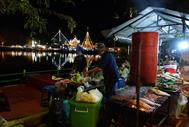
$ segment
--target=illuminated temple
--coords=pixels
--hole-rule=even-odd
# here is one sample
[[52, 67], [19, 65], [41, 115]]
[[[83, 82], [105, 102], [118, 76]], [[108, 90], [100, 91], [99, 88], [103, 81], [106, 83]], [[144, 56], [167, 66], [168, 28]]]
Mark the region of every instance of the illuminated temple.
[[69, 47], [72, 48], [76, 48], [76, 46], [80, 43], [80, 39], [79, 41], [75, 35], [74, 39], [70, 40], [69, 43]]
[[81, 45], [83, 48], [88, 50], [89, 49], [93, 49], [94, 47], [94, 45], [89, 35], [89, 32], [87, 31], [84, 39]]

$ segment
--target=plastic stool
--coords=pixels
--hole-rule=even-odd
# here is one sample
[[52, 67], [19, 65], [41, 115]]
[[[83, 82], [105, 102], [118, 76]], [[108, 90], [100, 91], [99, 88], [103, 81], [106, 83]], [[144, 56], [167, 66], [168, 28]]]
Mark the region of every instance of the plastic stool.
[[50, 98], [54, 91], [55, 87], [54, 85], [48, 85], [44, 86], [41, 90], [41, 105], [44, 106], [48, 106]]

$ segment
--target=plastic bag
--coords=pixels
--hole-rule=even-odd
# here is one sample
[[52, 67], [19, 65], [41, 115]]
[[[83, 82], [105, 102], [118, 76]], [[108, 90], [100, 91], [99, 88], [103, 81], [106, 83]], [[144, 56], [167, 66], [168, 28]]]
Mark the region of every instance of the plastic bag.
[[95, 103], [96, 103], [95, 97], [87, 92], [80, 92], [78, 93], [77, 93], [76, 97], [76, 101], [84, 102]]
[[95, 103], [99, 102], [102, 98], [103, 96], [101, 92], [97, 89], [93, 89], [87, 92], [78, 92], [76, 96], [76, 101], [87, 102], [91, 103]]
[[188, 103], [187, 97], [183, 96], [185, 95], [180, 94], [177, 102], [178, 102], [177, 105], [176, 113], [176, 117], [177, 119], [182, 112], [183, 112], [185, 108], [187, 103]]
[[115, 91], [119, 89], [124, 87], [125, 86], [125, 82], [124, 79], [120, 78], [119, 78], [117, 82], [115, 84], [115, 88], [114, 86]]
[[95, 97], [95, 102], [99, 102], [102, 98], [103, 96], [101, 92], [97, 89], [93, 89], [88, 92], [92, 95], [93, 95], [94, 99]]

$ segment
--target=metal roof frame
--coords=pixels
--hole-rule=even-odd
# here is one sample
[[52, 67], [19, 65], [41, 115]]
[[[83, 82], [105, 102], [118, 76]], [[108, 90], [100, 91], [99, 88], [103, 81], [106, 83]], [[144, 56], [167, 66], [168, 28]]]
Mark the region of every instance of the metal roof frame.
[[174, 38], [182, 34], [185, 36], [189, 36], [189, 14], [188, 14], [181, 12], [171, 10], [164, 8], [151, 7], [147, 7], [147, 8], [140, 12], [139, 12], [138, 16], [135, 17], [118, 26], [111, 29], [110, 30], [108, 34], [106, 29], [106, 37], [109, 38], [119, 39], [120, 37], [121, 39], [125, 38], [125, 41], [131, 40], [132, 33], [135, 32], [158, 32], [159, 34], [159, 39], [161, 39], [161, 41], [166, 41]]

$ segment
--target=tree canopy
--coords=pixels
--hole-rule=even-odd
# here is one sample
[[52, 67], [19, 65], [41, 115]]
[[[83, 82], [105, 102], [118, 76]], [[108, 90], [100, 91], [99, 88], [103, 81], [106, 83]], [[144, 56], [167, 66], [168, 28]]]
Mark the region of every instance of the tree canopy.
[[63, 7], [62, 11], [56, 10], [55, 8], [51, 7], [51, 5], [56, 3], [60, 3], [60, 2], [65, 5], [69, 4], [73, 6], [75, 5], [73, 1], [71, 0], [0, 0], [0, 12], [1, 14], [10, 15], [20, 14], [25, 17], [24, 18], [25, 21], [24, 28], [30, 31], [30, 36], [32, 37], [36, 35], [44, 32], [47, 30], [47, 26], [48, 22], [47, 19], [48, 15], [52, 15], [57, 16], [60, 20], [64, 20], [67, 22], [67, 26], [71, 33], [73, 30], [76, 26], [76, 22], [75, 21], [71, 16], [67, 15], [63, 12], [64, 8], [63, 6], [62, 9]]

